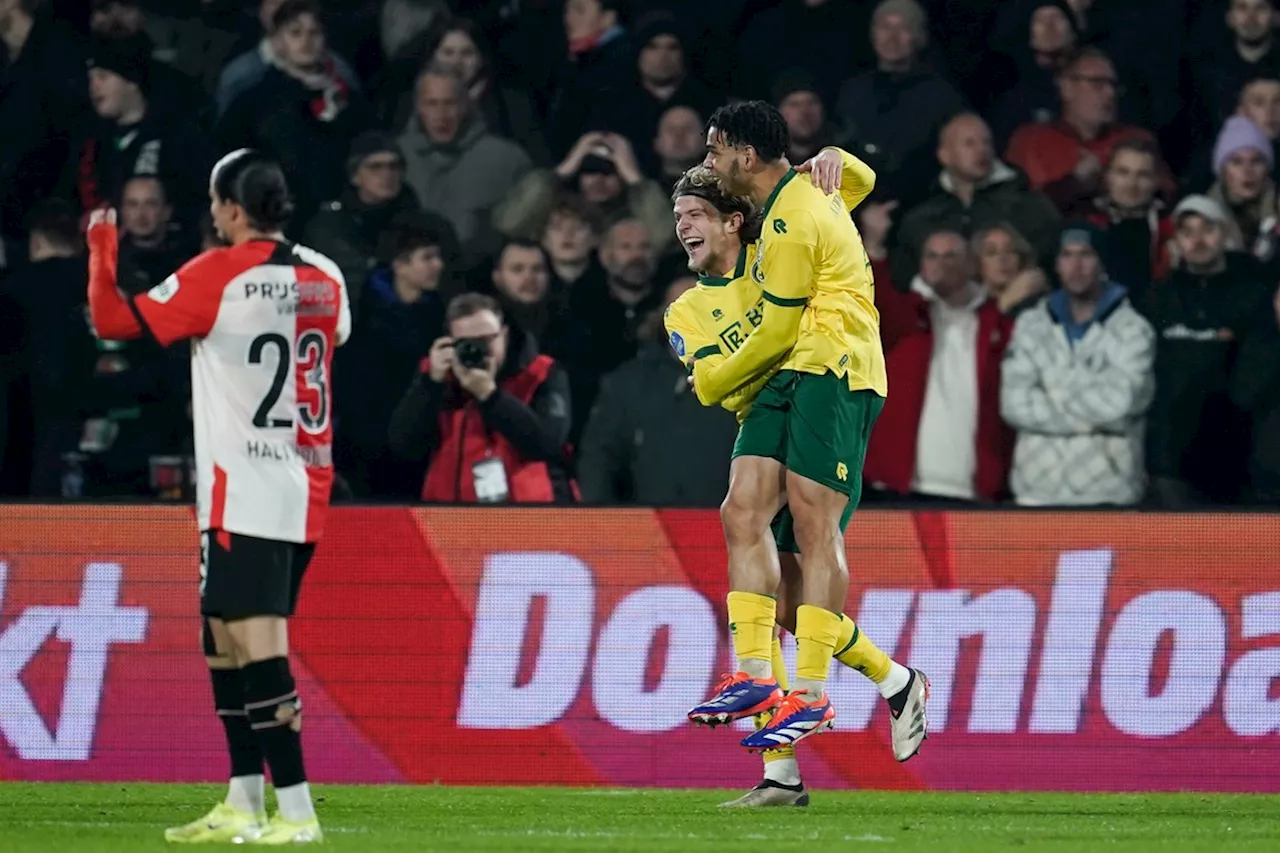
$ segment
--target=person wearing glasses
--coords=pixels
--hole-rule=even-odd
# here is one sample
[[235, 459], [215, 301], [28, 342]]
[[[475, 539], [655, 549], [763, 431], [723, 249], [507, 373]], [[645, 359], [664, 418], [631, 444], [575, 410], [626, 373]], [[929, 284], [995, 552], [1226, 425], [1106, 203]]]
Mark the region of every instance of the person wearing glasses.
[[1089, 47], [1081, 50], [1062, 69], [1057, 78], [1062, 110], [1053, 122], [1024, 124], [1013, 134], [1004, 161], [1026, 172], [1032, 189], [1043, 191], [1064, 214], [1087, 203], [1100, 193], [1105, 170], [1113, 150], [1121, 141], [1134, 138], [1154, 139], [1148, 130], [1118, 122], [1117, 107], [1122, 88], [1112, 61], [1103, 51]]
[[441, 241], [441, 253], [447, 265], [453, 266], [457, 253], [457, 238], [446, 219], [423, 211], [415, 193], [404, 181], [404, 157], [395, 139], [388, 134], [375, 130], [362, 133], [353, 141], [346, 161], [347, 185], [336, 199], [325, 202], [305, 226], [303, 233], [307, 245], [315, 246], [338, 264], [348, 284], [354, 318], [359, 316], [365, 281], [377, 263], [377, 252], [380, 236], [387, 231], [393, 221], [411, 215], [429, 223]]

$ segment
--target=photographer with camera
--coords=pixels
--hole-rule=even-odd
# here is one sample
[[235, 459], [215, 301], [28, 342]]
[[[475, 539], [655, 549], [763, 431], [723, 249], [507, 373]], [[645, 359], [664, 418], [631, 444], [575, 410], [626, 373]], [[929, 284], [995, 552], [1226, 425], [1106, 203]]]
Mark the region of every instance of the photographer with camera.
[[568, 502], [573, 499], [565, 451], [571, 416], [568, 375], [552, 357], [538, 353], [535, 339], [515, 327], [506, 326], [499, 303], [483, 294], [467, 293], [453, 298], [445, 312], [446, 335], [435, 341], [416, 378], [393, 413], [390, 426], [390, 445], [397, 454], [412, 461], [430, 459], [421, 495], [426, 502], [533, 503]]

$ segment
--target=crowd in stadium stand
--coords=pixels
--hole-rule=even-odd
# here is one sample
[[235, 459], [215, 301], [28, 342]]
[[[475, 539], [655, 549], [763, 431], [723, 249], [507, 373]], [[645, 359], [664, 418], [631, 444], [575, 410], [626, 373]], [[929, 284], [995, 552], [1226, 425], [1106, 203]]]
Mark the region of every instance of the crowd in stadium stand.
[[[709, 111], [732, 97], [771, 100], [788, 122], [792, 164], [838, 144], [877, 170], [877, 190], [855, 213], [874, 271], [891, 391], [868, 452], [866, 499], [1045, 506], [1270, 504], [1280, 497], [1280, 157], [1280, 12], [1267, 0], [269, 0], [24, 0], [0, 0], [0, 495], [42, 498], [180, 498], [189, 494], [189, 381], [185, 349], [96, 340], [87, 321], [83, 226], [89, 211], [108, 203], [121, 211], [121, 287], [141, 295], [217, 238], [208, 222], [207, 175], [218, 155], [242, 146], [263, 150], [283, 164], [298, 206], [287, 235], [330, 256], [344, 272], [355, 317], [352, 342], [334, 357], [336, 498], [355, 501], [492, 500], [462, 457], [476, 440], [507, 465], [511, 500], [714, 507], [723, 496], [736, 423], [728, 412], [700, 407], [662, 333], [662, 308], [697, 282], [674, 235], [669, 194], [678, 175], [703, 157]], [[432, 346], [446, 333], [483, 335], [509, 328], [494, 376], [453, 380]]]

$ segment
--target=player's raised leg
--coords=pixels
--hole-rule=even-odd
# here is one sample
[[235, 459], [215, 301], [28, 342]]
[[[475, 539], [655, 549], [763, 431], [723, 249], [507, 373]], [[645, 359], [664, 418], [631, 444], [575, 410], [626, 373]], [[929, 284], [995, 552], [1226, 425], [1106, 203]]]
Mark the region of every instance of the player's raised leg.
[[711, 698], [689, 711], [689, 718], [697, 723], [722, 724], [775, 708], [783, 701], [783, 693], [772, 671], [771, 653], [776, 617], [776, 593], [780, 579], [777, 554], [768, 526], [779, 507], [784, 471], [777, 459], [739, 453], [744, 436], [750, 435], [747, 425], [771, 416], [758, 399], [741, 432], [731, 468], [729, 489], [721, 510], [728, 552], [730, 591], [727, 602], [730, 631], [737, 661], [737, 671], [721, 680]]
[[840, 631], [834, 656], [837, 661], [860, 672], [875, 684], [879, 693], [887, 702], [890, 712], [892, 745], [896, 759], [901, 762], [909, 760], [917, 753], [927, 736], [926, 705], [929, 693], [929, 682], [923, 673], [900, 664], [879, 648], [860, 630], [853, 620], [841, 613]]
[[165, 840], [175, 843], [225, 843], [265, 827], [267, 820], [265, 805], [265, 781], [262, 755], [244, 709], [243, 686], [231, 639], [221, 620], [205, 618], [202, 625], [202, 644], [211, 676], [216, 713], [224, 729], [230, 761], [230, 781], [225, 799], [205, 815], [187, 824], [165, 830]]
[[[876, 645], [847, 615], [840, 613], [840, 627], [834, 657], [840, 663], [859, 672], [874, 683], [890, 709], [892, 747], [898, 761], [905, 761], [916, 755], [927, 735], [926, 703], [928, 696], [928, 681], [922, 673], [910, 669], [893, 659]], [[793, 518], [789, 509], [784, 507], [774, 521], [773, 528], [779, 551], [785, 587], [789, 570], [800, 573]], [[797, 593], [779, 597], [778, 619], [780, 626], [794, 635], [796, 628], [796, 607], [801, 595]], [[854, 506], [852, 498], [841, 517], [841, 530], [843, 535], [853, 514]]]

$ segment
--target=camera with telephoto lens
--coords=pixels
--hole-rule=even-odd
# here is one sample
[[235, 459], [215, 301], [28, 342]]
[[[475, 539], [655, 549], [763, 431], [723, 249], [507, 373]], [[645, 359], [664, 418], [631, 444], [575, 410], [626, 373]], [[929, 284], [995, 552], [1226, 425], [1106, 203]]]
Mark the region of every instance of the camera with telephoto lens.
[[483, 338], [459, 338], [454, 340], [454, 351], [456, 360], [462, 367], [474, 369], [481, 369], [485, 367], [490, 354], [487, 340]]

